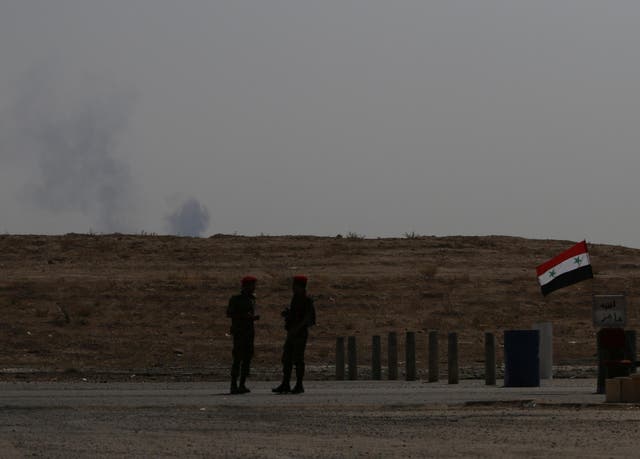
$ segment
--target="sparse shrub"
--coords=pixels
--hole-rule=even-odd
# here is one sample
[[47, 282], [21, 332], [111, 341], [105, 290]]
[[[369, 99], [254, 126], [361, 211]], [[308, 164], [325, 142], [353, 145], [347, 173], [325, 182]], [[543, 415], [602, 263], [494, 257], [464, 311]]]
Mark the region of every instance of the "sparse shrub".
[[422, 277], [426, 279], [431, 279], [435, 277], [438, 271], [438, 266], [435, 264], [427, 264], [429, 265], [425, 265], [420, 268], [419, 272]]
[[62, 317], [64, 318], [64, 323], [70, 323], [71, 321], [70, 317], [65, 307], [62, 305], [58, 303], [56, 303], [56, 305], [61, 313], [62, 313]]
[[77, 315], [80, 317], [85, 318], [89, 317], [91, 315], [92, 311], [91, 307], [87, 306], [83, 306], [77, 311]]

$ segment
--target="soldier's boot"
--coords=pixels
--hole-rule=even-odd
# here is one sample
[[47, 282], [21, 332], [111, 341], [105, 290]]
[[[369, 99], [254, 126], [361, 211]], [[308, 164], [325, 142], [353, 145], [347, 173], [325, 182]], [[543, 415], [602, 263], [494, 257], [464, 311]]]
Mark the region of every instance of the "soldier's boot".
[[236, 381], [235, 377], [233, 380], [232, 378], [230, 389], [230, 394], [237, 394], [241, 393]]
[[231, 369], [231, 377], [230, 394], [238, 394], [239, 392], [237, 381], [240, 371], [240, 361], [236, 355], [234, 355], [233, 361]]
[[250, 389], [247, 388], [245, 384], [245, 378], [241, 377], [240, 379], [240, 383], [238, 389], [238, 393], [242, 394], [251, 392]]
[[290, 382], [282, 382], [280, 385], [272, 389], [272, 392], [275, 393], [282, 394], [291, 392]]
[[292, 367], [286, 364], [283, 369], [283, 379], [281, 384], [275, 388], [272, 389], [272, 392], [280, 394], [287, 393], [291, 391], [290, 383], [291, 373]]
[[244, 362], [241, 368], [241, 372], [238, 391], [242, 394], [252, 392], [246, 387], [245, 382], [247, 377], [249, 373], [249, 364]]
[[251, 392], [249, 388], [246, 387], [245, 383], [245, 379], [241, 377], [237, 393], [242, 394]]
[[303, 380], [305, 371], [305, 367], [303, 363], [301, 364], [296, 365], [296, 377], [297, 379], [296, 384], [291, 392], [293, 394], [297, 394], [304, 393]]

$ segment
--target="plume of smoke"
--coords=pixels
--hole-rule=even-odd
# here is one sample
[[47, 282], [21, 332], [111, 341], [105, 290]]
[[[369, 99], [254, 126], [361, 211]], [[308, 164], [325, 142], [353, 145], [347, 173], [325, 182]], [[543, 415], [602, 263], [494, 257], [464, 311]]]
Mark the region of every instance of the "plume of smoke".
[[170, 214], [166, 218], [167, 225], [169, 233], [177, 235], [198, 237], [202, 235], [204, 231], [208, 228], [210, 221], [210, 217], [208, 209], [195, 198], [189, 198]]
[[104, 84], [86, 80], [67, 88], [55, 69], [41, 66], [30, 72], [21, 80], [12, 118], [15, 132], [14, 149], [25, 159], [32, 161], [36, 176], [27, 181], [26, 196], [40, 208], [54, 212], [73, 211], [83, 213], [91, 218], [96, 229], [103, 232], [126, 231], [131, 229], [129, 217], [132, 210], [133, 192], [133, 182], [129, 164], [117, 155], [120, 138], [128, 126], [131, 103], [131, 96]]

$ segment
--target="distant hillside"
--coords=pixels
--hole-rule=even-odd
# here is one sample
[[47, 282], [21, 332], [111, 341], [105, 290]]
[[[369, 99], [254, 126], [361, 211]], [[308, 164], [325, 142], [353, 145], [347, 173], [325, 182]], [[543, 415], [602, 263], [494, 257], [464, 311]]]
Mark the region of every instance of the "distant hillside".
[[629, 297], [629, 328], [638, 328], [639, 318], [634, 303], [638, 293], [640, 273], [640, 250], [616, 246], [589, 244], [595, 278], [542, 297], [537, 286], [535, 267], [573, 244], [569, 241], [537, 240], [500, 236], [476, 237], [425, 237], [398, 239], [360, 239], [295, 236], [277, 237], [215, 236], [207, 239], [152, 236], [70, 234], [63, 236], [0, 236], [0, 368], [29, 368], [73, 371], [78, 370], [181, 372], [192, 371], [224, 376], [229, 363], [230, 341], [225, 310], [228, 298], [238, 290], [240, 276], [250, 272], [259, 278], [257, 293], [261, 320], [257, 325], [255, 374], [277, 372], [284, 333], [279, 313], [290, 299], [289, 276], [301, 272], [310, 276], [309, 291], [316, 299], [318, 318], [309, 343], [308, 360], [311, 366], [333, 366], [335, 336], [358, 336], [360, 365], [368, 365], [371, 335], [383, 335], [383, 355], [388, 331], [398, 331], [401, 343], [406, 330], [417, 331], [418, 365], [426, 368], [426, 330], [441, 330], [442, 349], [446, 349], [446, 332], [459, 332], [461, 365], [482, 366], [484, 331], [495, 331], [500, 342], [503, 329], [528, 328], [535, 322], [552, 321], [556, 364], [593, 364], [595, 352], [595, 331], [591, 322], [591, 293], [626, 292]]

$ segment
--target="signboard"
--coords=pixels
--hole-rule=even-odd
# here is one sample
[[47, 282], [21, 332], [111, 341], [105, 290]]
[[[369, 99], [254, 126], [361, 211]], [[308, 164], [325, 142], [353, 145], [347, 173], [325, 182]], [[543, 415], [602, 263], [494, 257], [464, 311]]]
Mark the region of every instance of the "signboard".
[[626, 296], [622, 294], [617, 294], [615, 295], [593, 295], [593, 322], [595, 327], [625, 327], [627, 320], [627, 305]]

